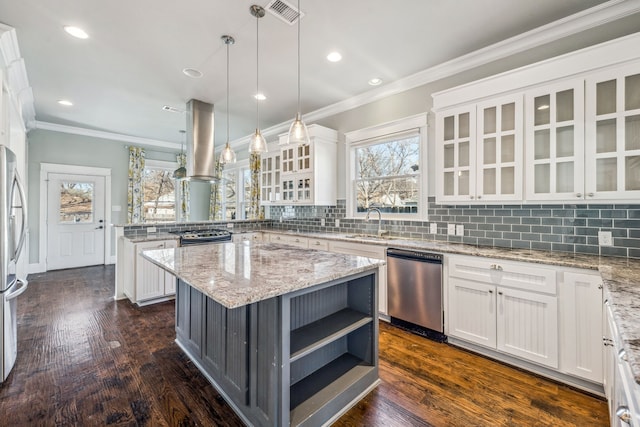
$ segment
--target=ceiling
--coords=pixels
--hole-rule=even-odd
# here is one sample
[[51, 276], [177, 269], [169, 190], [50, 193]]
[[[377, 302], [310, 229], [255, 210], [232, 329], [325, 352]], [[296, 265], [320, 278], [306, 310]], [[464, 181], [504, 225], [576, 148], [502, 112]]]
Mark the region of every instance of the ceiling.
[[[256, 124], [256, 19], [248, 12], [253, 0], [137, 0], [133, 1], [75, 0], [0, 0], [1, 22], [14, 28], [33, 94], [37, 127], [62, 125], [179, 144], [186, 120], [183, 112], [173, 113], [161, 110], [165, 105], [184, 110], [187, 100], [194, 98], [214, 104], [216, 115], [216, 146], [220, 147], [226, 139], [226, 46], [221, 40], [221, 35], [230, 34], [237, 42], [230, 47], [230, 141], [238, 140], [252, 133]], [[603, 3], [620, 3], [624, 1], [582, 0], [404, 0], [400, 1], [368, 0], [306, 0], [301, 3], [301, 91], [303, 115], [368, 92], [383, 91], [396, 81]], [[296, 43], [297, 29], [268, 13], [259, 22], [260, 70], [260, 89], [268, 98], [260, 103], [260, 127], [264, 129], [291, 121], [296, 111]], [[62, 30], [65, 25], [81, 26], [91, 36], [85, 40], [72, 38]], [[187, 66], [204, 72], [201, 78], [189, 78], [181, 72]], [[330, 51], [341, 52], [343, 60], [333, 64], [325, 58]], [[373, 76], [384, 80], [378, 88], [367, 84]], [[68, 107], [57, 104], [60, 99], [70, 100], [75, 105]], [[296, 0], [286, 0], [295, 7]], [[254, 3], [268, 6], [266, 1]]]

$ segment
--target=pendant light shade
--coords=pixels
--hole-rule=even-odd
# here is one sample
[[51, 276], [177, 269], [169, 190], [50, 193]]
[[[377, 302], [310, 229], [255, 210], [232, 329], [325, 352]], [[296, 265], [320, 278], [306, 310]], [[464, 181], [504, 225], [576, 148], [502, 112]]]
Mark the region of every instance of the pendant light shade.
[[300, 97], [300, 24], [301, 18], [300, 1], [298, 0], [297, 9], [298, 7], [297, 38], [297, 112], [294, 121], [290, 127], [287, 140], [287, 144], [300, 144], [305, 145], [309, 144], [309, 137], [307, 127], [302, 119]]
[[265, 11], [263, 7], [257, 5], [253, 5], [249, 8], [251, 13], [256, 19], [256, 130], [250, 141], [249, 150], [250, 153], [266, 153], [268, 150], [266, 141], [260, 132], [259, 119], [259, 103], [260, 101], [257, 96], [260, 93], [259, 88], [259, 19], [265, 16]]
[[227, 88], [226, 117], [227, 124], [226, 133], [226, 144], [220, 155], [220, 161], [222, 164], [235, 163], [236, 161], [236, 154], [230, 146], [229, 141], [229, 133], [230, 129], [229, 124], [229, 118], [230, 114], [229, 105], [229, 49], [230, 45], [236, 43], [233, 37], [224, 34], [221, 38], [226, 45], [227, 63], [227, 70], [226, 90]]

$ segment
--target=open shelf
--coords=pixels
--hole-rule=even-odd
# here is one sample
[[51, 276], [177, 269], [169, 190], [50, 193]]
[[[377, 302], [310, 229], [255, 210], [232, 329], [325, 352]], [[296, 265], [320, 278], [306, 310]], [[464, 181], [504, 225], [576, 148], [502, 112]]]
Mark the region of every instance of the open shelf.
[[291, 341], [290, 345], [291, 349], [290, 361], [293, 362], [321, 347], [344, 336], [366, 324], [372, 321], [372, 317], [357, 311], [346, 308], [331, 315], [299, 328], [291, 332]]
[[290, 400], [290, 425], [299, 425], [325, 406], [331, 403], [335, 398], [372, 372], [376, 370], [375, 366], [368, 364], [352, 354], [346, 353], [339, 357], [291, 387]]

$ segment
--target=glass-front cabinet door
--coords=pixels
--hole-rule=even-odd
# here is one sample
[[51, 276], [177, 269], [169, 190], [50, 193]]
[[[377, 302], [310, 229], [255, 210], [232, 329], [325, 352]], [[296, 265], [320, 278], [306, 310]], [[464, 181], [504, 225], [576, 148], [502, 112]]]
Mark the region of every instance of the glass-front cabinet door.
[[261, 202], [267, 204], [280, 201], [281, 197], [280, 184], [280, 152], [272, 154], [269, 154], [261, 159]]
[[476, 109], [474, 105], [438, 112], [435, 117], [437, 121], [436, 132], [436, 167], [438, 177], [437, 188], [437, 197], [440, 202], [459, 201], [475, 201], [476, 149], [475, 137], [476, 131], [475, 121], [476, 117]]
[[523, 96], [520, 94], [477, 104], [477, 158], [476, 199], [486, 201], [515, 200], [522, 200], [522, 183], [523, 167], [522, 163], [523, 137]]
[[559, 200], [568, 201], [584, 199], [584, 84], [582, 78], [545, 86], [525, 92], [525, 137], [527, 142], [525, 159], [526, 165], [526, 200]]
[[603, 200], [638, 199], [640, 195], [640, 63], [621, 67], [589, 77], [586, 83], [586, 157], [587, 167], [586, 188], [588, 198]]

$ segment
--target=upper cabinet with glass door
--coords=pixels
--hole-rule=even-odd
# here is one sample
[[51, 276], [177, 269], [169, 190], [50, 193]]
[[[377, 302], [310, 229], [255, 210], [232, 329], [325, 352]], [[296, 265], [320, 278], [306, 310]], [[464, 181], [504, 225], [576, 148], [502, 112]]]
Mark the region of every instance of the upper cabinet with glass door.
[[280, 201], [282, 196], [281, 187], [281, 177], [280, 179], [281, 168], [280, 164], [281, 158], [281, 151], [266, 153], [261, 158], [261, 204], [269, 204]]
[[437, 182], [437, 198], [439, 202], [469, 201], [475, 198], [475, 186], [472, 190], [472, 182], [471, 177], [475, 177], [475, 151], [476, 147], [475, 138], [475, 106], [467, 106], [444, 111], [436, 114], [436, 120], [438, 124], [436, 128], [436, 173], [438, 177]]
[[584, 84], [582, 79], [576, 79], [545, 86], [525, 92], [525, 131], [527, 144], [526, 153], [526, 200], [556, 200], [571, 201], [584, 199]]
[[586, 191], [589, 199], [606, 200], [632, 199], [637, 201], [640, 196], [640, 64], [636, 63], [601, 72], [586, 79], [586, 131], [587, 153], [586, 160], [587, 170], [592, 171], [586, 175]]

